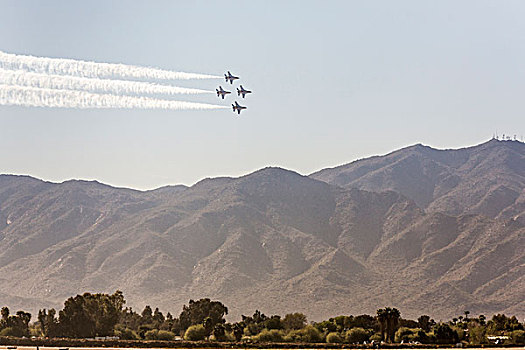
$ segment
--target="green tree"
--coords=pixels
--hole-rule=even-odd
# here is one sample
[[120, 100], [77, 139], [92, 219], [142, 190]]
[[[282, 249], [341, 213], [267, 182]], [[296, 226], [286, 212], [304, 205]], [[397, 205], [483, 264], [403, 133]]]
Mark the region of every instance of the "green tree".
[[164, 324], [165, 319], [164, 315], [159, 311], [158, 307], [156, 307], [152, 317], [154, 323], [158, 328], [163, 322]]
[[203, 325], [206, 332], [206, 336], [209, 338], [215, 326], [211, 317], [206, 317], [204, 320]]
[[141, 314], [142, 320], [142, 324], [149, 324], [153, 323], [153, 313], [152, 308], [148, 305], [147, 304]]
[[2, 319], [1, 319], [6, 325], [10, 314], [10, 311], [8, 307], [4, 306], [1, 310], [0, 312]]
[[438, 344], [454, 344], [458, 342], [459, 338], [457, 332], [452, 329], [448, 324], [442, 323], [438, 323], [434, 328], [434, 334], [436, 339], [435, 339]]
[[83, 338], [94, 337], [96, 334], [96, 327], [95, 320], [90, 317], [88, 310], [85, 304], [85, 300], [83, 295], [76, 295], [78, 296], [68, 298], [65, 303], [63, 309], [59, 311], [59, 315], [58, 318], [60, 326], [60, 336], [76, 338]]
[[400, 313], [398, 309], [394, 308], [386, 307], [387, 308], [377, 310], [377, 317], [380, 327], [381, 333], [383, 340], [390, 342], [394, 342], [395, 333], [398, 326], [400, 317]]
[[265, 327], [266, 328], [270, 330], [273, 329], [278, 329], [276, 330], [283, 329], [283, 327], [282, 322], [280, 316], [276, 315], [272, 315], [272, 316], [268, 318], [263, 322]]
[[52, 308], [48, 310], [45, 309], [39, 310], [38, 319], [42, 332], [45, 337], [49, 337], [51, 338], [59, 336], [59, 325], [58, 320], [56, 317], [56, 310]]
[[380, 331], [380, 326], [378, 320], [374, 317], [370, 315], [364, 314], [362, 315], [346, 317], [344, 321], [344, 328], [349, 329], [358, 327], [366, 329], [370, 329], [376, 331]]
[[208, 297], [197, 301], [190, 300], [188, 306], [184, 306], [179, 318], [180, 325], [182, 329], [186, 329], [192, 325], [202, 324], [205, 318], [209, 317], [212, 323], [212, 327], [219, 323], [225, 323], [224, 316], [228, 314], [228, 310], [225, 305], [218, 301], [211, 301]]
[[301, 329], [305, 327], [307, 323], [307, 319], [305, 315], [301, 313], [289, 313], [291, 314], [286, 314], [282, 322], [283, 325], [286, 330], [296, 330]]
[[233, 334], [236, 341], [240, 341], [242, 338], [244, 331], [244, 327], [242, 323], [235, 323], [233, 326]]
[[69, 337], [82, 338], [98, 336], [108, 336], [113, 334], [115, 326], [118, 322], [122, 312], [122, 308], [125, 302], [122, 292], [116, 291], [113, 295], [103, 294], [96, 294], [86, 293], [72, 297], [66, 300], [63, 310], [60, 311], [58, 319], [60, 332], [62, 336]]
[[430, 316], [426, 315], [421, 315], [418, 319], [418, 323], [420, 328], [426, 332], [429, 332], [431, 328], [430, 320]]
[[314, 324], [315, 327], [322, 332], [326, 332], [330, 333], [333, 332], [337, 332], [339, 328], [337, 324], [329, 320], [324, 320], [326, 321], [319, 322]]
[[484, 326], [485, 324], [486, 326], [486, 316], [482, 314], [481, 313], [478, 317], [478, 318], [480, 325]]
[[31, 319], [31, 314], [23, 311], [17, 311], [16, 315], [9, 315], [10, 311], [7, 307], [3, 307], [1, 311], [2, 318], [0, 321], [0, 332], [3, 336], [24, 337], [29, 336], [29, 323]]
[[221, 323], [219, 323], [214, 326], [212, 333], [216, 341], [222, 341], [220, 342], [227, 340], [226, 337], [226, 332], [225, 325]]

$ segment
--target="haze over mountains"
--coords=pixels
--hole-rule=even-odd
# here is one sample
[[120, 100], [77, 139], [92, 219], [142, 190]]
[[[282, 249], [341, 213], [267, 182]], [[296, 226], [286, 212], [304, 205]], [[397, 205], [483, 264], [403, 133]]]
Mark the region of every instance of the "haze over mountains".
[[502, 312], [525, 318], [525, 143], [493, 140], [477, 146], [456, 150], [438, 150], [418, 144], [386, 155], [365, 159], [305, 176], [281, 168], [266, 168], [242, 177], [205, 179], [191, 187], [175, 186], [144, 192], [107, 186], [97, 182], [73, 181], [55, 184], [24, 176], [0, 175], [0, 304], [33, 311], [43, 307], [59, 307], [67, 297], [86, 291], [111, 292], [122, 289], [130, 306], [140, 310], [147, 303], [177, 315], [190, 298], [210, 297], [225, 302], [233, 319], [258, 309], [267, 314], [301, 311], [314, 321], [340, 314], [374, 313], [378, 307], [397, 306], [405, 317], [417, 317], [424, 312], [438, 319], [456, 316], [469, 309], [473, 315]]

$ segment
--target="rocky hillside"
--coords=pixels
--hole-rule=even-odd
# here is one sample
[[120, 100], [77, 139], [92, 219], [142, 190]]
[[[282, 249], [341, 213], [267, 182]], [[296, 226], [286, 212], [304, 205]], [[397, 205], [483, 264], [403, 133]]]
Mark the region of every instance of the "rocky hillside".
[[468, 214], [482, 214], [492, 218], [515, 219], [525, 222], [525, 144], [517, 141], [499, 141], [495, 139], [477, 146], [455, 150], [438, 150], [419, 144], [396, 151], [384, 156], [372, 157], [329, 169], [322, 170], [311, 175], [315, 179], [346, 188], [356, 188], [374, 191], [392, 190], [400, 193], [415, 201], [418, 206], [429, 212], [441, 212], [453, 215]]
[[[190, 298], [209, 297], [223, 301], [229, 308], [232, 319], [259, 309], [268, 314], [301, 311], [313, 320], [340, 314], [374, 313], [377, 308], [387, 305], [399, 307], [405, 317], [416, 317], [426, 312], [437, 319], [455, 316], [468, 309], [473, 314], [503, 312], [524, 317], [525, 263], [525, 225], [522, 220], [525, 170], [523, 144], [492, 142], [458, 151], [439, 151], [417, 146], [321, 172], [308, 177], [280, 168], [267, 168], [239, 178], [206, 179], [189, 188], [178, 186], [143, 192], [110, 187], [96, 182], [72, 181], [56, 184], [19, 176], [0, 175], [0, 305], [35, 310], [39, 307], [59, 306], [68, 296], [85, 291], [111, 292], [122, 289], [130, 305], [139, 309], [149, 302], [177, 315]], [[493, 157], [495, 168], [489, 167], [489, 157]], [[448, 208], [444, 203], [454, 203], [455, 208]]]

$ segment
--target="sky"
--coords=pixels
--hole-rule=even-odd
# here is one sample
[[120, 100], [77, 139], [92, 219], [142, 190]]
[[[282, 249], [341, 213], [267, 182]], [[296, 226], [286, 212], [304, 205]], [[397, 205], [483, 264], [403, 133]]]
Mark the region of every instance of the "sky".
[[[254, 92], [239, 103], [249, 107], [239, 116], [229, 109], [205, 111], [127, 110], [82, 110], [0, 106], [0, 173], [29, 175], [54, 182], [76, 179], [95, 180], [115, 186], [145, 190], [173, 184], [191, 185], [206, 177], [240, 176], [267, 166], [278, 166], [305, 174], [419, 143], [438, 148], [460, 148], [486, 142], [494, 133], [525, 136], [525, 1], [423, 1], [227, 1], [52, 1], [1, 0], [0, 5], [0, 52], [149, 66], [170, 70], [221, 75], [227, 70], [241, 77], [240, 83]], [[177, 81], [178, 86], [204, 89], [231, 88], [224, 80]], [[183, 100], [228, 105], [235, 100], [232, 96], [223, 101], [211, 94], [206, 96], [189, 96]]]

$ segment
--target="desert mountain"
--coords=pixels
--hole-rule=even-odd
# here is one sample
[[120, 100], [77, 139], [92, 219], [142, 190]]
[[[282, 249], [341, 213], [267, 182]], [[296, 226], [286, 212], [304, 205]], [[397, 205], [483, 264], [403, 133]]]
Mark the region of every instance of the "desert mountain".
[[383, 156], [368, 158], [333, 168], [322, 170], [311, 175], [315, 179], [346, 188], [356, 188], [373, 191], [381, 191], [392, 190], [400, 193], [415, 201], [418, 206], [429, 212], [441, 212], [453, 215], [468, 214], [482, 214], [492, 218], [517, 219], [525, 223], [525, 144], [517, 141], [499, 141], [495, 139], [480, 145], [456, 150], [437, 150], [420, 144], [402, 149]]
[[[309, 177], [279, 168], [266, 168], [242, 177], [205, 179], [191, 187], [177, 186], [144, 192], [107, 186], [97, 182], [71, 181], [55, 184], [28, 177], [0, 175], [0, 305], [34, 310], [44, 307], [59, 307], [65, 298], [84, 291], [112, 292], [121, 289], [132, 307], [140, 309], [147, 303], [177, 315], [190, 298], [210, 297], [224, 302], [229, 308], [232, 319], [259, 309], [268, 314], [301, 311], [314, 320], [341, 314], [374, 313], [377, 308], [387, 305], [399, 307], [405, 317], [416, 317], [426, 312], [437, 319], [455, 316], [468, 309], [473, 314], [503, 312], [523, 317], [525, 281], [525, 226], [523, 222], [524, 182], [524, 149], [522, 144], [492, 141], [481, 145], [456, 151], [439, 151], [421, 146], [410, 147], [385, 156], [362, 160], [342, 167], [322, 171]], [[410, 184], [420, 190], [412, 192]], [[445, 203], [456, 203], [453, 209]]]

